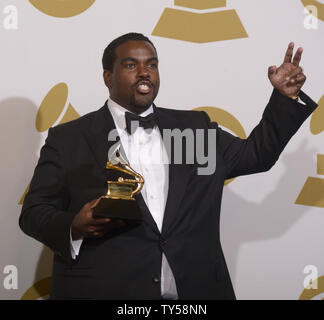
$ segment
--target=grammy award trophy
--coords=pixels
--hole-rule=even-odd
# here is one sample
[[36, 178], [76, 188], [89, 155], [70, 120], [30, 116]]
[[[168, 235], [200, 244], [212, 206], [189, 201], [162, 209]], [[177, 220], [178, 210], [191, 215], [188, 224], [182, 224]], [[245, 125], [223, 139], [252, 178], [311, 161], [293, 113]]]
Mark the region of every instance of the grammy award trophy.
[[[107, 194], [101, 198], [98, 204], [94, 209], [94, 217], [104, 217], [131, 220], [141, 220], [141, 213], [136, 200], [134, 196], [140, 192], [144, 184], [144, 180], [142, 176], [130, 167], [128, 163], [123, 158], [118, 147], [111, 158], [106, 165], [106, 169], [115, 171], [115, 172], [128, 177], [125, 177], [119, 176], [116, 181], [107, 181], [108, 187]], [[135, 178], [131, 179], [127, 176], [132, 176]]]

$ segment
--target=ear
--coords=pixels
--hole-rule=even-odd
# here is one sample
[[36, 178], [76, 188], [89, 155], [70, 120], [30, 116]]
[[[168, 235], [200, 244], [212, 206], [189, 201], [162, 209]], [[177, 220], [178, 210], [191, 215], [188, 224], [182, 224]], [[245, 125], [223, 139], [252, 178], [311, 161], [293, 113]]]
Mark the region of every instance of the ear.
[[108, 89], [112, 88], [112, 72], [108, 70], [105, 69], [103, 73], [103, 76], [105, 84], [108, 88]]

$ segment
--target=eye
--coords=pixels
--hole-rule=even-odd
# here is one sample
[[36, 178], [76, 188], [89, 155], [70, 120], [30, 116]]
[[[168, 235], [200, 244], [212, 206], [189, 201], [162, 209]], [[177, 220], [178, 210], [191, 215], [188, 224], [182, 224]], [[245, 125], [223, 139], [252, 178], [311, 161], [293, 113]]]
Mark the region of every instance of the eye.
[[152, 63], [147, 66], [152, 69], [156, 69], [157, 67], [157, 63]]
[[135, 64], [133, 63], [127, 63], [126, 66], [127, 69], [131, 69], [135, 68]]

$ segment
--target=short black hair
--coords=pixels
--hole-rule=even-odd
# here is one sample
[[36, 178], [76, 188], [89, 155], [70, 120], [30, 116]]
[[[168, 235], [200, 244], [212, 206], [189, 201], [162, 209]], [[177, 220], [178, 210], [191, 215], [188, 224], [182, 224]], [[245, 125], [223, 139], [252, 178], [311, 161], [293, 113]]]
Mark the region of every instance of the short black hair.
[[115, 63], [116, 56], [115, 52], [117, 47], [126, 42], [131, 41], [145, 41], [151, 44], [157, 55], [157, 51], [154, 45], [151, 40], [147, 37], [140, 33], [136, 33], [132, 32], [133, 33], [128, 33], [121, 36], [113, 40], [105, 49], [103, 54], [102, 61], [103, 69], [106, 70], [113, 71], [114, 61]]

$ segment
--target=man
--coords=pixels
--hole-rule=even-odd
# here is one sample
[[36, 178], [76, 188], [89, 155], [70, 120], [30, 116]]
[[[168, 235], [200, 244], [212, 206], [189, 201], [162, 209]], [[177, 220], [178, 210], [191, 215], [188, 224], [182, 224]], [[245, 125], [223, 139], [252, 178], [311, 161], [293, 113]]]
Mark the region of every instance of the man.
[[[277, 160], [281, 152], [292, 136], [316, 107], [315, 103], [300, 90], [306, 79], [299, 64], [303, 50], [299, 48], [293, 58], [294, 43], [289, 44], [283, 63], [280, 67], [270, 66], [268, 75], [274, 89], [261, 121], [246, 140], [239, 139], [224, 131], [203, 112], [170, 110], [156, 107], [153, 102], [158, 93], [159, 87], [158, 57], [155, 47], [149, 39], [140, 34], [130, 33], [116, 39], [106, 48], [103, 56], [104, 80], [111, 96], [103, 107], [76, 120], [50, 129], [32, 180], [29, 192], [26, 197], [20, 218], [20, 225], [23, 231], [54, 250], [54, 259], [51, 295], [53, 299], [73, 298], [88, 299], [236, 299], [221, 247], [219, 236], [219, 219], [222, 193], [224, 181], [229, 178], [268, 170]], [[116, 142], [107, 138], [112, 130], [117, 130], [120, 141], [131, 166], [145, 178], [144, 188], [137, 199], [143, 218], [142, 222], [134, 225], [124, 221], [93, 217], [93, 211], [102, 195], [106, 194], [106, 181], [112, 178], [105, 168], [109, 152]], [[216, 158], [216, 169], [208, 174], [198, 174], [199, 161], [177, 163], [168, 152], [170, 163], [162, 161], [168, 147], [163, 142], [163, 134], [168, 130], [191, 130], [196, 133], [202, 131], [215, 133], [215, 138], [203, 142], [204, 146], [210, 147], [212, 140]], [[144, 127], [149, 123], [150, 131], [140, 127], [134, 130], [129, 129], [129, 123], [138, 114], [146, 119], [137, 118]], [[195, 151], [200, 143], [194, 141]], [[158, 145], [161, 152], [154, 152]], [[145, 162], [149, 154], [151, 162]]]

